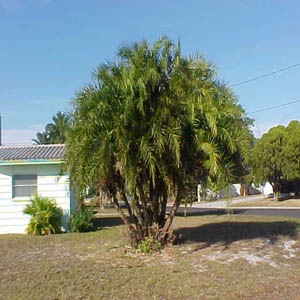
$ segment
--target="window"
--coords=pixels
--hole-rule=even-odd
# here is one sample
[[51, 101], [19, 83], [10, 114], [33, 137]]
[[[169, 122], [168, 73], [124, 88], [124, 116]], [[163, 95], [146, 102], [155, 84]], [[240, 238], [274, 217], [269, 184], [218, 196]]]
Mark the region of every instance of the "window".
[[35, 174], [25, 174], [21, 175], [14, 175], [13, 178], [13, 198], [20, 197], [29, 197], [33, 195], [37, 194], [37, 175]]

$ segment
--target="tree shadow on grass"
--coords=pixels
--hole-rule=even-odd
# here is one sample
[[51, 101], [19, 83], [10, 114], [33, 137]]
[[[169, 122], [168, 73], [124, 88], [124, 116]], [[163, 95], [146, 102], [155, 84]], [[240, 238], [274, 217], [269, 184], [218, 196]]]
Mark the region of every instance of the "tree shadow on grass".
[[98, 217], [93, 219], [93, 223], [95, 230], [100, 229], [104, 227], [108, 227], [119, 226], [124, 224], [120, 217], [116, 216], [112, 216], [114, 217]]
[[187, 242], [192, 242], [200, 244], [197, 250], [199, 249], [208, 247], [214, 244], [220, 243], [224, 245], [225, 247], [236, 241], [245, 240], [249, 240], [259, 238], [266, 238], [271, 244], [276, 242], [279, 236], [296, 237], [299, 231], [299, 227], [300, 225], [295, 222], [287, 221], [276, 221], [274, 222], [225, 222], [206, 224], [195, 227], [184, 227], [173, 230], [176, 237], [175, 243], [179, 244]]
[[226, 210], [224, 209], [203, 209], [200, 211], [196, 208], [187, 208], [186, 213], [186, 215], [183, 208], [179, 208], [176, 214], [176, 216], [182, 216], [180, 217], [187, 216], [203, 216], [214, 215], [219, 216], [228, 214]]

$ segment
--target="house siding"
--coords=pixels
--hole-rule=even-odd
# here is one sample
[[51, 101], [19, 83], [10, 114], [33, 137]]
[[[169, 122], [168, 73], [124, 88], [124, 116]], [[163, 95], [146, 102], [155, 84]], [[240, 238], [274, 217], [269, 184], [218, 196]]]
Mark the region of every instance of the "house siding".
[[41, 164], [37, 165], [31, 164], [33, 165], [4, 165], [0, 166], [0, 234], [7, 233], [24, 233], [30, 219], [28, 215], [23, 214], [23, 210], [26, 204], [29, 203], [29, 199], [19, 198], [13, 198], [12, 190], [12, 181], [13, 175], [20, 174], [37, 174], [37, 191], [38, 195], [48, 197], [54, 199], [59, 207], [63, 209], [65, 215], [68, 216], [70, 212], [71, 200], [68, 177], [67, 175], [60, 175], [61, 171], [60, 164]]

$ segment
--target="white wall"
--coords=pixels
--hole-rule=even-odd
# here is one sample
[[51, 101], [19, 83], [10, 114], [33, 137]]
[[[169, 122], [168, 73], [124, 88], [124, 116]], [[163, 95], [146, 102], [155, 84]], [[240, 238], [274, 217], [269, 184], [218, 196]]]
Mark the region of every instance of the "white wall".
[[274, 193], [272, 185], [268, 182], [266, 182], [263, 188], [263, 193], [264, 193], [267, 198], [269, 195]]
[[218, 198], [222, 199], [224, 198], [228, 198], [240, 196], [240, 194], [241, 184], [230, 184], [227, 188], [218, 192]]
[[0, 233], [24, 233], [30, 218], [30, 217], [22, 213], [26, 204], [29, 203], [29, 198], [18, 198], [12, 199], [12, 176], [16, 174], [37, 174], [38, 195], [46, 196], [55, 200], [58, 206], [62, 208], [65, 214], [70, 214], [70, 192], [68, 180], [68, 176], [66, 175], [60, 176], [60, 165], [42, 165], [24, 165], [0, 166]]
[[[197, 188], [197, 192], [198, 202], [206, 200], [212, 200], [229, 198], [241, 196], [245, 196], [241, 194], [241, 184], [231, 184], [225, 189], [221, 190], [217, 192], [214, 192], [208, 189], [206, 189], [205, 194], [205, 200], [201, 194], [201, 184], [198, 184]], [[257, 187], [253, 184], [252, 183], [250, 187], [249, 185], [249, 194], [247, 195], [253, 195], [262, 193], [262, 187]]]

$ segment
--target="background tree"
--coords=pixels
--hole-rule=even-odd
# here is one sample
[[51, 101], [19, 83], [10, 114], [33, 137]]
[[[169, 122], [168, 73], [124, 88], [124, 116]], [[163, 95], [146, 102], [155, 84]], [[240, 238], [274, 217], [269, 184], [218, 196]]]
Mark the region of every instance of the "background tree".
[[273, 188], [274, 193], [278, 195], [281, 192], [292, 192], [299, 193], [300, 167], [300, 148], [299, 144], [300, 138], [300, 123], [297, 121], [293, 121], [286, 127], [282, 126], [282, 125], [272, 128], [258, 140], [253, 150], [251, 164], [252, 173], [257, 184], [269, 181]]
[[258, 140], [253, 150], [252, 157], [252, 172], [256, 183], [260, 183], [265, 181], [269, 181], [273, 188], [274, 193], [277, 193], [281, 191], [283, 187], [283, 166], [284, 162], [283, 155], [284, 148], [285, 130], [284, 126], [280, 125], [271, 129]]
[[300, 192], [300, 121], [292, 121], [286, 128], [285, 142], [284, 149], [284, 154], [283, 173], [288, 185], [287, 188], [288, 191], [293, 192], [298, 196]]
[[36, 133], [36, 139], [31, 140], [37, 144], [61, 144], [65, 143], [67, 137], [67, 133], [70, 125], [70, 117], [67, 113], [59, 112], [52, 118], [53, 123], [48, 123], [45, 127], [45, 131]]
[[[73, 100], [72, 125], [67, 143], [67, 160], [71, 173], [71, 179], [76, 183], [82, 196], [88, 187], [93, 186], [112, 197], [122, 219], [127, 226], [132, 245], [136, 246], [146, 237], [163, 244], [171, 237], [171, 225], [177, 210], [189, 187], [205, 181], [209, 178], [214, 181], [220, 180], [229, 182], [235, 178], [237, 169], [246, 156], [250, 138], [248, 127], [249, 121], [245, 116], [242, 108], [236, 104], [236, 99], [229, 89], [217, 81], [214, 68], [200, 56], [194, 56], [187, 58], [182, 56], [179, 43], [176, 45], [166, 38], [161, 38], [151, 46], [145, 41], [120, 48], [116, 62], [100, 65], [94, 75], [94, 83], [82, 89]], [[124, 201], [130, 218], [126, 217], [119, 204], [120, 200]], [[166, 217], [166, 207], [168, 200], [173, 202], [169, 215]]]

